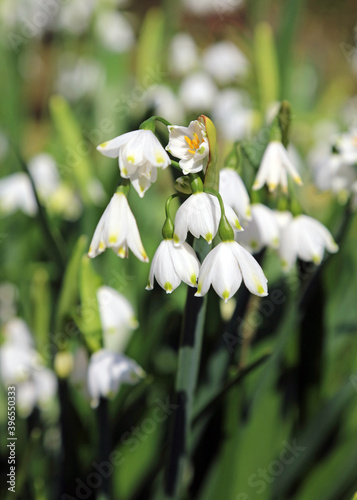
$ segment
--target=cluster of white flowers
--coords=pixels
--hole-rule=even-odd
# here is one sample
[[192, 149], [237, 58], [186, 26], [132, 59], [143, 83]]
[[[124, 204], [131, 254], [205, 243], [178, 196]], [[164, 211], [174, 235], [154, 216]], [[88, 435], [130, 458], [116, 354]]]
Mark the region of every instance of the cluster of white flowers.
[[39, 353], [35, 349], [32, 335], [27, 325], [22, 319], [14, 317], [5, 323], [2, 330], [3, 342], [0, 347], [0, 378], [5, 386], [16, 385], [16, 400], [17, 410], [21, 416], [25, 417], [32, 413], [35, 406], [45, 409], [49, 406], [55, 397], [57, 392], [57, 382], [55, 374], [48, 368], [44, 364]]

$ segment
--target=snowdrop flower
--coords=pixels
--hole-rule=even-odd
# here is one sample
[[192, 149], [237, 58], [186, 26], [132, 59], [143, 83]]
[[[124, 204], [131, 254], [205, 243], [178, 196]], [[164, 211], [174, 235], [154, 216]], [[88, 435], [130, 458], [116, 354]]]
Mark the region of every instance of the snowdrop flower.
[[[188, 231], [196, 238], [203, 237], [210, 244], [218, 231], [221, 215], [221, 209], [217, 197], [207, 193], [199, 192], [191, 195], [179, 208], [176, 213], [174, 231], [174, 238], [175, 244], [182, 244], [186, 239]], [[224, 204], [225, 213], [228, 220], [233, 229], [240, 232], [242, 229], [236, 214], [230, 206]]]
[[273, 248], [277, 248], [279, 244], [279, 227], [274, 212], [266, 206], [261, 204], [251, 204], [251, 213], [252, 217], [250, 222], [245, 227], [243, 232], [236, 236], [237, 241], [247, 249], [250, 253], [256, 253], [266, 246]]
[[287, 191], [288, 184], [287, 179], [287, 173], [289, 172], [293, 179], [298, 185], [302, 185], [302, 181], [297, 171], [289, 158], [286, 150], [281, 142], [277, 140], [270, 141], [264, 153], [255, 181], [253, 186], [253, 190], [258, 190], [266, 183], [270, 192], [274, 191], [280, 183], [283, 191]]
[[249, 135], [253, 124], [253, 114], [248, 96], [237, 90], [232, 88], [228, 88], [219, 92], [215, 99], [212, 109], [212, 118], [217, 128], [217, 132], [227, 141], [234, 141], [241, 140], [248, 135]]
[[200, 112], [203, 110], [207, 112], [212, 109], [218, 90], [213, 80], [208, 74], [201, 72], [196, 72], [188, 75], [182, 82], [179, 91], [179, 96], [183, 105], [188, 112]]
[[37, 206], [36, 201], [30, 181], [28, 177], [25, 173], [14, 173], [0, 180], [0, 211], [7, 215], [11, 214], [19, 210], [30, 216], [34, 216], [37, 212]]
[[237, 77], [246, 75], [248, 67], [248, 62], [245, 56], [235, 44], [229, 41], [222, 41], [207, 47], [203, 53], [203, 64], [204, 68], [219, 84], [224, 85], [228, 84], [234, 81]]
[[343, 161], [349, 164], [353, 164], [357, 163], [357, 129], [354, 129], [345, 134], [341, 134], [336, 141], [336, 146], [338, 150], [342, 157]]
[[169, 238], [162, 241], [157, 249], [153, 258], [147, 287], [146, 290], [152, 290], [154, 285], [154, 277], [161, 287], [169, 294], [178, 287], [182, 281], [191, 287], [196, 285], [200, 264], [194, 251], [191, 246], [184, 242], [179, 246], [175, 246], [173, 239]]
[[250, 292], [259, 296], [267, 296], [267, 280], [260, 266], [251, 254], [235, 241], [223, 241], [217, 245], [214, 249], [209, 252], [202, 264], [198, 280], [198, 287], [196, 296], [202, 296], [207, 293], [211, 285], [219, 296], [227, 302], [237, 291], [243, 281]]
[[293, 217], [292, 213], [288, 211], [283, 211], [275, 210], [273, 211], [278, 227], [280, 236], [282, 233], [291, 221], [292, 221]]
[[313, 262], [318, 265], [321, 261], [324, 253], [325, 247], [329, 252], [334, 253], [338, 251], [338, 247], [331, 234], [324, 225], [315, 219], [306, 215], [299, 215], [293, 219], [286, 226], [282, 233], [279, 251], [282, 262], [283, 269], [286, 271], [290, 270], [297, 258], [309, 262]]
[[134, 216], [130, 209], [126, 196], [118, 190], [113, 196], [103, 214], [95, 230], [90, 246], [88, 255], [91, 259], [102, 253], [107, 248], [112, 248], [119, 257], [124, 258], [128, 256], [128, 249], [130, 249], [138, 259], [144, 262], [148, 262], [148, 258], [142, 243], [136, 221]]
[[195, 173], [201, 171], [205, 171], [208, 162], [209, 154], [209, 144], [205, 125], [197, 120], [191, 121], [188, 127], [176, 126], [168, 126], [169, 134], [169, 142], [165, 149], [174, 156], [180, 159], [179, 164], [182, 169], [184, 174]]
[[134, 314], [134, 311], [130, 303], [124, 296], [114, 289], [108, 286], [100, 286], [97, 291], [97, 297], [101, 322], [103, 330], [103, 342], [106, 349], [117, 352], [123, 352], [127, 345], [133, 329], [137, 328], [138, 324]]
[[99, 13], [96, 22], [96, 33], [99, 40], [104, 47], [109, 50], [118, 53], [122, 53], [126, 52], [132, 48], [135, 42], [135, 37], [134, 32], [130, 24], [122, 14], [118, 12], [109, 10]]
[[229, 205], [236, 213], [240, 221], [247, 221], [251, 220], [251, 209], [249, 196], [245, 186], [239, 174], [233, 168], [224, 168], [220, 170], [219, 183], [219, 191], [225, 204]]
[[158, 168], [166, 168], [170, 163], [169, 157], [152, 131], [141, 129], [124, 134], [102, 144], [97, 147], [98, 151], [104, 155], [113, 158], [119, 157], [119, 166], [122, 178], [129, 178], [140, 197], [143, 197], [146, 191], [152, 183], [156, 181]]
[[136, 384], [139, 380], [145, 376], [144, 370], [133, 360], [121, 354], [102, 349], [92, 355], [89, 362], [87, 378], [88, 389], [91, 399], [91, 406], [94, 408], [98, 406], [100, 397], [107, 398], [115, 397], [122, 383], [131, 384]]
[[193, 38], [187, 33], [178, 33], [173, 38], [170, 45], [168, 63], [170, 70], [174, 75], [182, 76], [193, 71], [199, 65], [199, 58], [197, 46]]

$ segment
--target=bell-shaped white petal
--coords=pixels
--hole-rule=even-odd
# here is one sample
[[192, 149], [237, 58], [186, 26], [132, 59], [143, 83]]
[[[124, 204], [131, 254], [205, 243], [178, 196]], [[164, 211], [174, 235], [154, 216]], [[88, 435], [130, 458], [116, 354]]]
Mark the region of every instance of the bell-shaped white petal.
[[302, 181], [298, 172], [289, 158], [286, 150], [280, 141], [270, 141], [264, 153], [255, 181], [253, 187], [254, 190], [259, 190], [265, 183], [268, 187], [269, 191], [274, 191], [280, 183], [282, 188], [286, 193], [287, 189], [287, 171], [293, 179], [298, 185], [302, 185]]
[[251, 220], [245, 227], [243, 232], [236, 235], [237, 241], [252, 253], [258, 252], [266, 246], [273, 248], [277, 248], [279, 244], [279, 227], [274, 212], [266, 206], [261, 204], [251, 204]]
[[224, 168], [220, 170], [219, 187], [219, 191], [225, 204], [230, 205], [236, 213], [240, 221], [251, 221], [251, 209], [249, 196], [245, 186], [241, 178], [237, 172], [231, 168]]
[[132, 330], [139, 326], [135, 316], [134, 311], [129, 301], [119, 292], [108, 286], [103, 286], [98, 288], [97, 295], [100, 317], [103, 330], [103, 342], [106, 349], [117, 352], [124, 352], [131, 336]]
[[88, 388], [91, 399], [91, 406], [94, 407], [98, 406], [100, 397], [107, 398], [114, 397], [123, 383], [130, 384], [134, 384], [144, 377], [145, 373], [141, 367], [133, 360], [121, 354], [115, 353], [105, 349], [101, 349], [92, 355], [89, 362], [87, 378]]
[[170, 163], [169, 157], [157, 138], [152, 131], [143, 129], [130, 132], [117, 137], [98, 146], [97, 149], [103, 154], [112, 158], [119, 157], [119, 166], [122, 177], [129, 178], [140, 197], [143, 197], [146, 191], [156, 179], [157, 175], [156, 169], [161, 168], [165, 169]]
[[320, 264], [325, 249], [332, 253], [338, 252], [338, 247], [331, 234], [323, 224], [311, 217], [304, 215], [299, 215], [292, 220], [285, 228], [282, 232], [279, 252], [282, 262], [283, 269], [287, 271], [292, 267], [298, 257], [304, 261]]
[[195, 120], [190, 123], [188, 127], [176, 126], [168, 126], [169, 134], [169, 142], [166, 148], [173, 156], [180, 159], [179, 164], [182, 169], [184, 174], [195, 173], [205, 169], [207, 165], [209, 153], [209, 144], [205, 125], [196, 120]]
[[[174, 240], [176, 244], [181, 244], [185, 241], [188, 231], [197, 238], [202, 237], [209, 243], [211, 243], [218, 230], [221, 214], [220, 205], [216, 196], [202, 192], [200, 193], [192, 194], [179, 208], [176, 214], [174, 232]], [[242, 230], [237, 216], [232, 208], [225, 204], [225, 213], [229, 222], [234, 230], [238, 231]]]
[[167, 239], [162, 241], [157, 249], [152, 261], [147, 288], [145, 289], [149, 290], [153, 289], [155, 277], [159, 285], [169, 294], [178, 287], [182, 281], [191, 286], [196, 286], [197, 279], [199, 271], [200, 264], [195, 252], [190, 245], [184, 242], [179, 246], [175, 246], [173, 239]]
[[267, 280], [260, 266], [251, 254], [235, 241], [225, 241], [217, 245], [206, 257], [202, 264], [199, 276], [196, 296], [202, 296], [207, 293], [211, 285], [219, 296], [227, 302], [237, 291], [243, 281], [250, 292], [259, 296], [267, 296]]
[[91, 242], [88, 254], [89, 257], [93, 258], [103, 252], [107, 247], [112, 249], [122, 258], [127, 257], [128, 247], [140, 261], [148, 262], [148, 258], [142, 243], [135, 218], [130, 209], [126, 196], [122, 193], [116, 191], [98, 223]]

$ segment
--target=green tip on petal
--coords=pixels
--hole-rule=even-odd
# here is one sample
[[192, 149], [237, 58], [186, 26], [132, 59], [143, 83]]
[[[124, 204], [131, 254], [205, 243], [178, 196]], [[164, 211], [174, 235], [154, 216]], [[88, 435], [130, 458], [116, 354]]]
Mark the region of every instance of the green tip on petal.
[[205, 236], [206, 241], [209, 243], [213, 242], [212, 241], [213, 236], [212, 233], [207, 233]]
[[321, 261], [321, 259], [319, 255], [313, 255], [312, 260], [315, 265], [319, 265]]
[[266, 293], [262, 285], [260, 283], [257, 287], [257, 290], [259, 294], [264, 294]]
[[222, 294], [222, 296], [226, 303], [227, 302], [229, 298], [229, 294], [230, 295], [228, 290], [225, 290]]
[[196, 285], [197, 281], [197, 276], [194, 274], [192, 274], [190, 278], [191, 283], [194, 285]]
[[164, 286], [164, 288], [167, 293], [171, 293], [173, 290], [172, 284], [168, 282], [166, 282]]
[[174, 243], [178, 244], [180, 240], [179, 241], [179, 237], [175, 234], [174, 233], [173, 240], [174, 238]]

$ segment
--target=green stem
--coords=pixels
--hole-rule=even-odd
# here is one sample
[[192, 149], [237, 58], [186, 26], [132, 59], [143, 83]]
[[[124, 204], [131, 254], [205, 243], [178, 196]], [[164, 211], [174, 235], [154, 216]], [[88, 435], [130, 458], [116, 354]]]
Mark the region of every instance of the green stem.
[[65, 262], [63, 246], [59, 244], [59, 243], [54, 236], [49, 224], [45, 210], [39, 199], [34, 181], [29, 170], [25, 161], [21, 155], [18, 149], [14, 146], [15, 152], [23, 171], [28, 175], [33, 191], [38, 209], [37, 213], [37, 217], [40, 225], [51, 249], [51, 253], [55, 258], [61, 270], [64, 271], [65, 267]]
[[[178, 499], [184, 488], [184, 470], [187, 462], [190, 445], [194, 396], [196, 388], [204, 328], [207, 296], [203, 298], [194, 296], [195, 290], [188, 287], [183, 326], [181, 334], [178, 359], [178, 367], [176, 381], [176, 389], [175, 402], [178, 406], [173, 418], [169, 440], [169, 454], [165, 478], [165, 494], [167, 499]], [[209, 251], [206, 243], [198, 252], [202, 258]], [[196, 246], [200, 244], [199, 240], [195, 240]]]
[[178, 162], [177, 162], [173, 160], [171, 160], [171, 166], [172, 166], [177, 169], [181, 171], [182, 173], [182, 170]]

